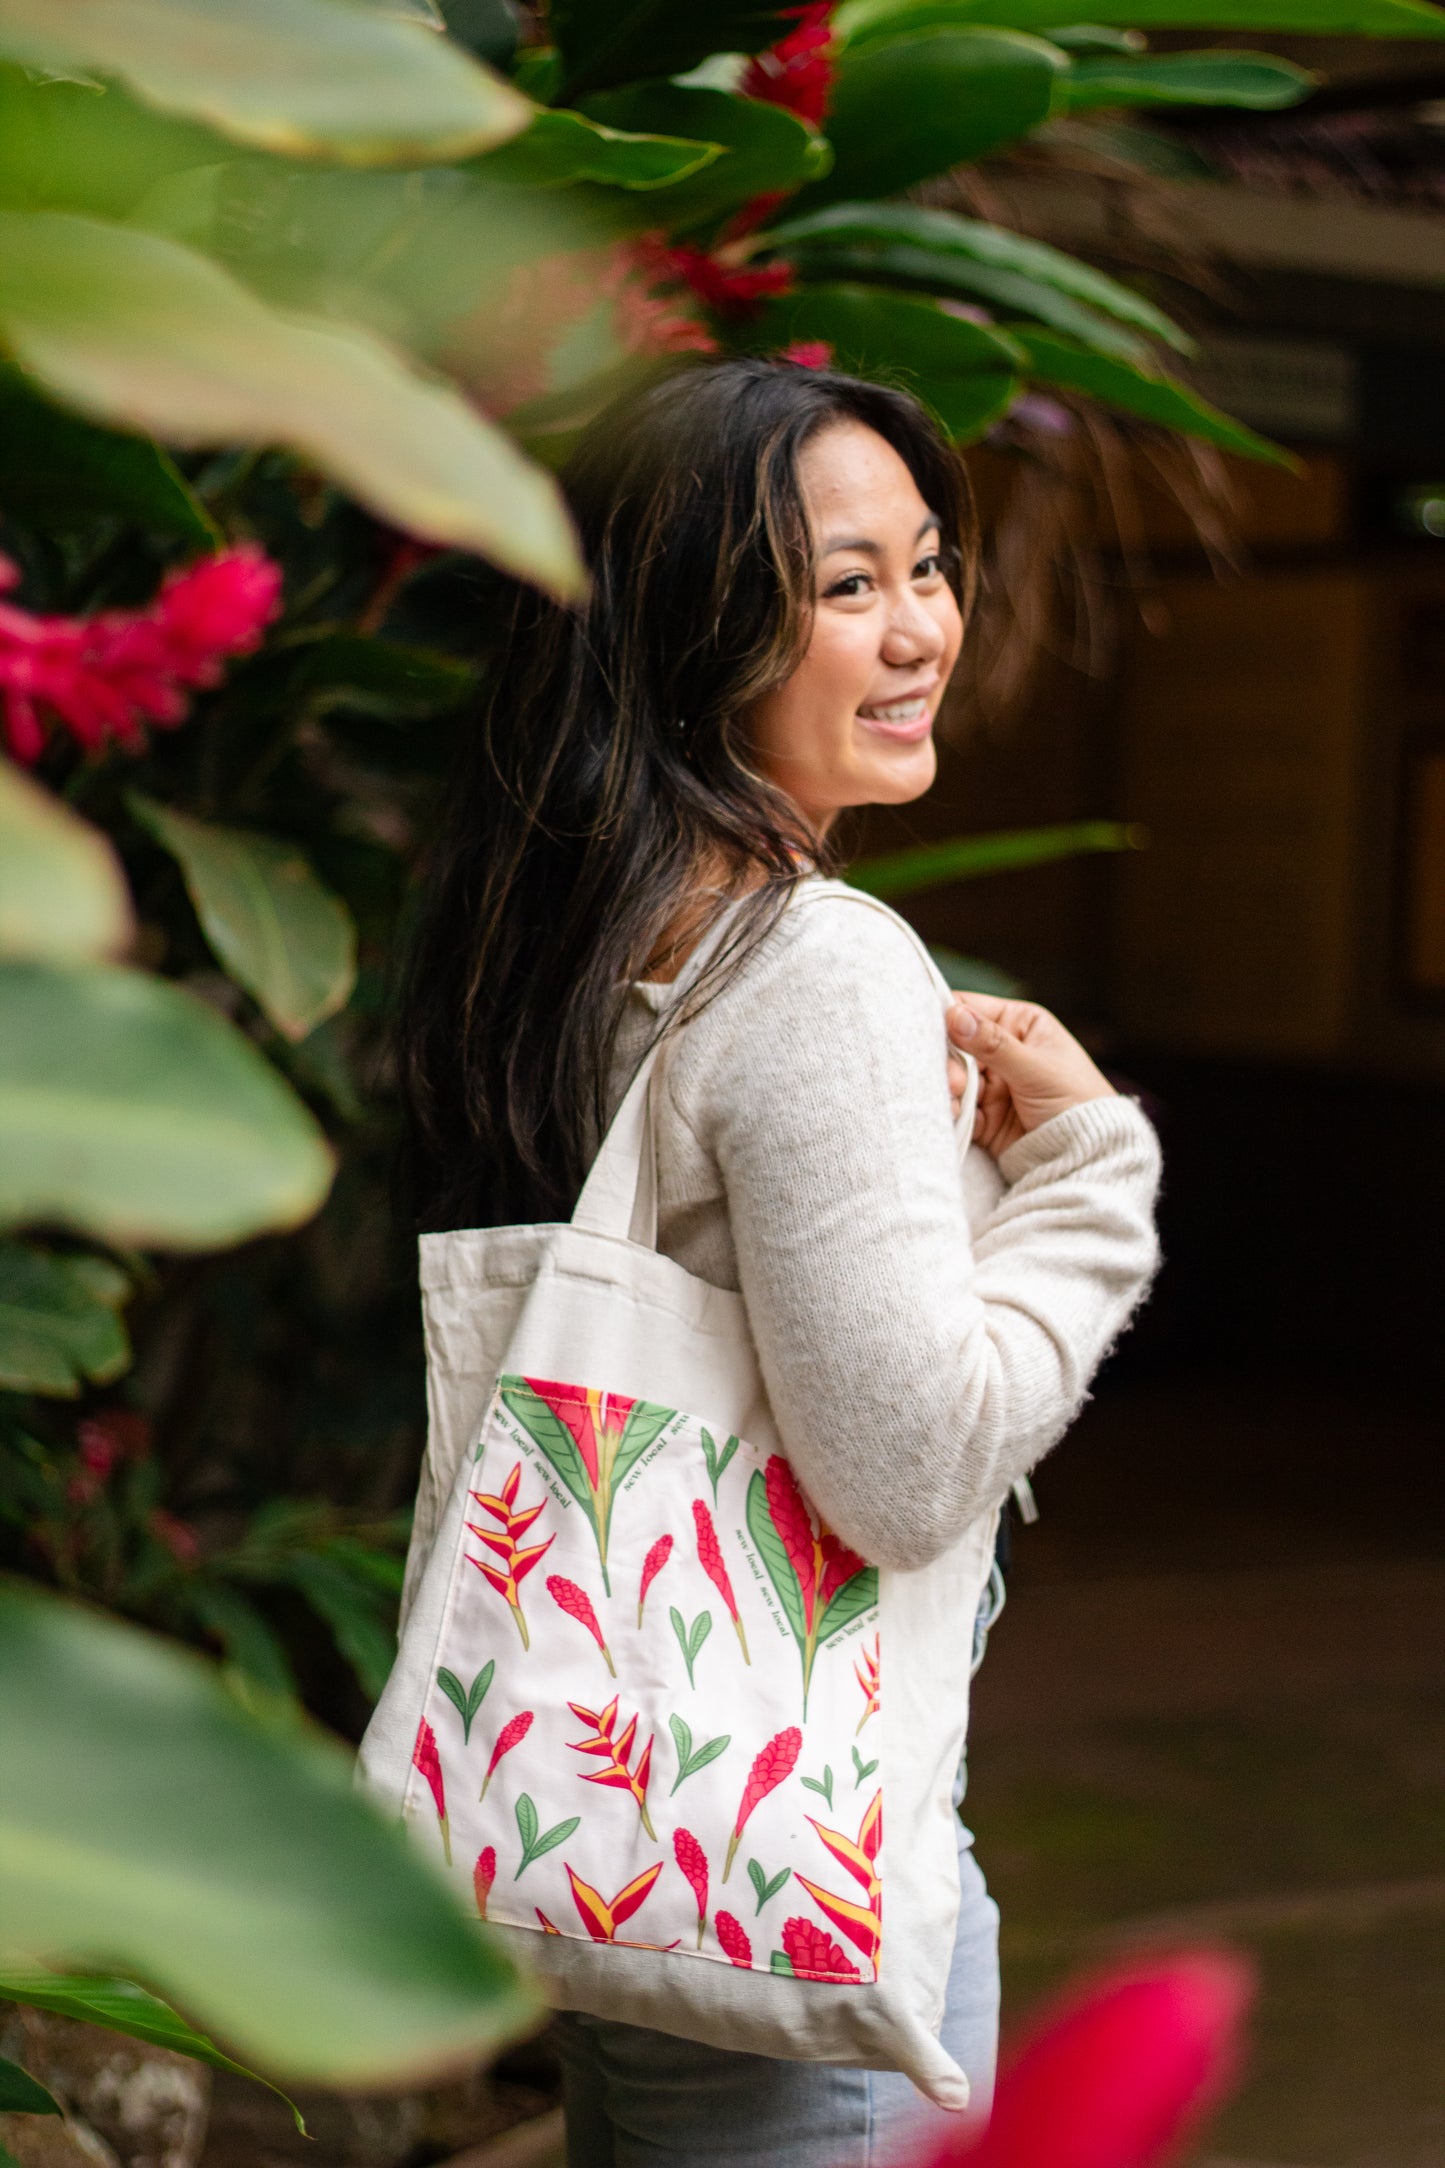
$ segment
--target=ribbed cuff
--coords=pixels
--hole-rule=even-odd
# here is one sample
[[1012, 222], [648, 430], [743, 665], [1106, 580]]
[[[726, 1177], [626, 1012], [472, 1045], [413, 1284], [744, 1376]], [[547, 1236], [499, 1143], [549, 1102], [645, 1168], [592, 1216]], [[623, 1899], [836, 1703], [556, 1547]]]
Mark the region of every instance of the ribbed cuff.
[[1115, 1093], [1084, 1101], [1054, 1116], [1010, 1145], [996, 1162], [1003, 1180], [1010, 1186], [1036, 1166], [1048, 1164], [1054, 1173], [1065, 1173], [1084, 1166], [1119, 1147], [1137, 1147], [1147, 1141], [1151, 1155], [1158, 1152], [1157, 1132], [1138, 1099], [1125, 1094]]

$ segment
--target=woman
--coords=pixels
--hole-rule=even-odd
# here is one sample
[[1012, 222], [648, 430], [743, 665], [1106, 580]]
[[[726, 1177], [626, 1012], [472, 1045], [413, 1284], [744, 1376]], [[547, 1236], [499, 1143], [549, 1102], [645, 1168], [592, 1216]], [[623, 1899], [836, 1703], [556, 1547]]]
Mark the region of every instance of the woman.
[[[984, 1082], [964, 1168], [953, 1132], [964, 1076], [938, 1029], [938, 993], [904, 925], [833, 880], [839, 815], [856, 806], [912, 802], [934, 781], [933, 721], [961, 648], [972, 583], [966, 498], [957, 457], [904, 393], [772, 361], [693, 361], [615, 405], [586, 431], [563, 477], [594, 573], [591, 599], [576, 613], [519, 592], [452, 810], [416, 952], [403, 1050], [424, 1226], [439, 1229], [567, 1218], [609, 1117], [650, 1040], [669, 1039], [657, 1131], [660, 1249], [698, 1277], [742, 1293], [773, 1410], [801, 1481], [840, 1538], [876, 1563], [906, 1570], [937, 1558], [1058, 1440], [1156, 1270], [1157, 1137], [1047, 1010], [972, 993], [952, 1004], [948, 1033], [978, 1058]], [[793, 2162], [851, 2168], [924, 2109], [901, 2075], [758, 2058], [569, 2012], [559, 2019], [573, 2168]], [[961, 1907], [942, 2040], [987, 2103], [997, 2030], [996, 1912], [960, 1827]], [[676, 1010], [669, 982], [722, 911], [730, 920], [719, 949]], [[412, 1572], [425, 1554], [436, 1504], [422, 1494]]]

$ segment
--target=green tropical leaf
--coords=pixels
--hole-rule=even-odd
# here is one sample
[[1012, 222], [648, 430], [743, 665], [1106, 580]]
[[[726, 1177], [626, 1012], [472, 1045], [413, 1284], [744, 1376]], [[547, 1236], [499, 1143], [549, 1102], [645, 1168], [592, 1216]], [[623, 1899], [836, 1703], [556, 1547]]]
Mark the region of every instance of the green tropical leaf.
[[539, 1836], [526, 1842], [523, 1858], [513, 1879], [519, 1879], [523, 1871], [537, 1859], [566, 1841], [580, 1825], [580, 1817], [572, 1817], [557, 1824]]
[[681, 1770], [691, 1758], [692, 1748], [692, 1735], [690, 1726], [679, 1716], [674, 1714], [669, 1717], [669, 1727], [672, 1734]]
[[937, 28], [885, 40], [845, 45], [839, 59], [826, 130], [835, 157], [830, 171], [799, 194], [798, 211], [847, 198], [890, 196], [934, 175], [975, 160], [1032, 130], [1048, 117], [1067, 57], [1047, 42], [1007, 30]]
[[1046, 863], [1085, 852], [1141, 848], [1146, 834], [1138, 824], [1090, 821], [1034, 829], [1003, 831], [911, 846], [856, 862], [848, 871], [848, 883], [878, 897], [897, 898], [964, 879]]
[[740, 1447], [740, 1439], [736, 1436], [730, 1436], [720, 1456], [716, 1443], [708, 1429], [704, 1427], [700, 1430], [703, 1454], [708, 1471], [715, 1508], [717, 1503], [718, 1487], [721, 1477]]
[[818, 1624], [817, 1638], [820, 1646], [878, 1603], [878, 1574], [876, 1568], [869, 1566], [853, 1575], [832, 1597]]
[[[1091, 0], [1086, 11], [1090, 28], [1116, 25], [1189, 30], [1246, 30], [1258, 36], [1290, 31], [1380, 37], [1434, 38], [1445, 35], [1445, 11], [1423, 0], [1096, 0]], [[925, 25], [999, 24], [1026, 31], [1047, 33], [1078, 23], [1078, 0], [843, 0], [834, 19], [835, 34], [853, 43], [894, 35]]]
[[582, 1509], [595, 1533], [600, 1536], [595, 1495], [585, 1463], [571, 1433], [526, 1381], [519, 1377], [505, 1377], [500, 1384], [500, 1398], [547, 1459]]
[[514, 1812], [524, 1852], [529, 1851], [536, 1838], [539, 1824], [536, 1807], [530, 1795], [523, 1793], [517, 1800]]
[[471, 1723], [482, 1706], [495, 1674], [495, 1660], [488, 1660], [475, 1675], [469, 1689], [464, 1689], [461, 1682], [453, 1672], [443, 1666], [437, 1673], [439, 1686], [456, 1708], [463, 1722], [464, 1744], [469, 1744]]
[[670, 1621], [686, 1666], [690, 1686], [695, 1687], [694, 1664], [711, 1631], [712, 1625], [711, 1613], [706, 1610], [700, 1613], [689, 1627], [681, 1611], [675, 1606], [670, 1608]]
[[265, 835], [204, 822], [131, 792], [126, 800], [137, 821], [180, 865], [193, 906], [210, 946], [233, 978], [248, 991], [282, 1035], [297, 1042], [349, 1000], [356, 977], [356, 932], [347, 906], [322, 883], [296, 845]]
[[186, 1592], [191, 1613], [218, 1644], [228, 1663], [261, 1690], [261, 1695], [278, 1704], [299, 1707], [295, 1677], [280, 1638], [253, 1602], [227, 1581], [202, 1579]]
[[587, 114], [615, 129], [692, 137], [721, 147], [721, 155], [707, 168], [678, 183], [648, 209], [671, 231], [687, 230], [761, 193], [792, 190], [826, 170], [830, 156], [828, 144], [817, 132], [782, 107], [716, 89], [647, 80], [588, 98]]
[[15, 1584], [0, 1590], [0, 1949], [7, 1964], [108, 1962], [143, 1975], [201, 2026], [277, 2075], [334, 2085], [409, 2084], [466, 2056], [483, 2054], [539, 2014], [536, 1999], [394, 1828], [354, 1793], [352, 1755], [311, 1728], [270, 1726], [247, 1715], [203, 1660], [133, 1629]]
[[855, 1789], [878, 1769], [879, 1764], [876, 1759], [865, 1763], [855, 1745], [851, 1750], [855, 1771]]
[[457, 1676], [449, 1668], [441, 1667], [437, 1673], [437, 1685], [457, 1710], [466, 1727], [466, 1735], [469, 1739], [469, 1720], [467, 1714], [467, 1693]]
[[619, 1441], [613, 1465], [612, 1486], [614, 1498], [624, 1479], [642, 1455], [653, 1444], [664, 1428], [675, 1419], [676, 1412], [645, 1401], [637, 1401], [630, 1412]]
[[52, 2114], [60, 2115], [63, 2111], [51, 2093], [20, 2066], [7, 2058], [0, 2057], [0, 2113]]
[[0, 1243], [0, 1388], [74, 1399], [86, 1383], [103, 1384], [121, 1375], [130, 1363], [130, 1347], [120, 1312], [131, 1290], [128, 1276], [108, 1260], [92, 1256], [61, 1256], [16, 1243]]
[[0, 955], [63, 961], [117, 954], [129, 944], [134, 930], [128, 891], [119, 861], [106, 838], [12, 764], [0, 758]]
[[788, 7], [767, 4], [767, 0], [718, 0], [708, 8], [660, 7], [653, 0], [552, 0], [547, 19], [561, 55], [562, 77], [554, 102], [565, 106], [576, 103], [582, 93], [644, 77], [666, 77], [684, 74], [716, 52], [755, 53], [774, 43], [793, 26]]
[[65, 412], [35, 392], [15, 369], [0, 365], [0, 496], [10, 514], [57, 527], [106, 515], [194, 543], [214, 545], [219, 535], [207, 512], [165, 453], [144, 438], [103, 429]]
[[299, 2109], [281, 2089], [225, 2054], [213, 2041], [190, 2025], [164, 2001], [131, 1981], [103, 1976], [66, 1974], [0, 1966], [0, 1999], [43, 2010], [170, 2049], [210, 2066], [267, 2086], [290, 2107], [298, 2130], [305, 2136], [307, 2129]]
[[832, 348], [837, 367], [880, 381], [902, 383], [929, 404], [955, 441], [966, 442], [978, 436], [1013, 403], [1024, 358], [1020, 345], [1004, 334], [956, 317], [934, 300], [858, 285], [805, 286], [768, 304], [748, 330], [750, 344], [767, 352], [798, 340], [826, 340]]
[[784, 1869], [772, 1878], [768, 1878], [760, 1863], [751, 1859], [748, 1864], [748, 1873], [757, 1899], [755, 1916], [759, 1916], [764, 1906], [785, 1887], [791, 1877], [792, 1869]]
[[783, 1950], [774, 1950], [770, 1957], [770, 1970], [773, 1974], [794, 1977], [794, 1968], [791, 1960]]
[[532, 108], [515, 90], [453, 43], [385, 9], [333, 0], [248, 0], [242, 12], [220, 0], [110, 0], [103, 6], [58, 9], [45, 0], [0, 0], [0, 53], [27, 66], [117, 78], [148, 105], [203, 121], [228, 136], [281, 154], [361, 163], [432, 164], [484, 150], [527, 127]]
[[752, 1475], [747, 1492], [746, 1515], [749, 1531], [774, 1587], [785, 1616], [801, 1649], [806, 1639], [805, 1615], [800, 1586], [786, 1549], [773, 1522], [767, 1501], [766, 1480], [759, 1469]]
[[[457, 658], [425, 649], [406, 646], [363, 635], [328, 631], [293, 645], [274, 645], [258, 663], [284, 672], [284, 698], [303, 702], [311, 715], [324, 715], [341, 708], [388, 720], [429, 715], [460, 702], [475, 685], [476, 671]], [[248, 669], [247, 690], [249, 696], [257, 664]]]
[[397, 1641], [390, 1619], [391, 1603], [361, 1581], [337, 1559], [320, 1553], [297, 1556], [288, 1562], [281, 1577], [295, 1587], [330, 1629], [338, 1648], [353, 1669], [364, 1693], [374, 1702], [383, 1692], [396, 1658]]
[[478, 180], [546, 188], [588, 182], [642, 192], [672, 186], [703, 170], [724, 154], [722, 144], [685, 138], [667, 130], [633, 132], [605, 125], [573, 110], [538, 110], [525, 132], [473, 163], [471, 170]]
[[991, 963], [965, 955], [941, 945], [929, 944], [930, 954], [948, 985], [955, 990], [974, 990], [993, 993], [1005, 998], [1018, 998], [1027, 995], [1027, 986], [1025, 981]]
[[1036, 381], [1087, 395], [1106, 405], [1170, 429], [1201, 438], [1246, 457], [1286, 467], [1298, 466], [1293, 455], [1237, 422], [1170, 377], [1145, 371], [1082, 348], [1061, 336], [1025, 325], [1008, 327], [1027, 355], [1029, 375]]
[[1058, 109], [1073, 112], [1111, 106], [1198, 105], [1269, 110], [1292, 106], [1308, 96], [1319, 80], [1314, 74], [1283, 60], [1264, 55], [1210, 49], [1205, 52], [1088, 57], [1077, 60], [1060, 82], [1057, 98]]
[[[768, 246], [789, 255], [808, 279], [857, 278], [864, 282], [909, 284], [939, 292], [970, 293], [1009, 309], [1021, 308], [1060, 329], [1076, 329], [1067, 314], [1083, 322], [1091, 339], [1100, 337], [1100, 315], [1187, 353], [1195, 343], [1166, 315], [1128, 287], [1059, 250], [1001, 228], [945, 210], [904, 203], [853, 203], [836, 205], [773, 227], [765, 237]], [[835, 272], [826, 267], [831, 256], [839, 260]], [[880, 268], [865, 268], [870, 256]]]
[[315, 1211], [329, 1187], [333, 1161], [321, 1133], [303, 1105], [244, 1037], [220, 1015], [183, 989], [145, 974], [113, 967], [0, 964], [0, 1222], [55, 1221], [124, 1245], [210, 1249], [271, 1228], [295, 1226]]
[[189, 447], [242, 444], [283, 446], [314, 462], [379, 516], [431, 540], [470, 548], [567, 598], [581, 593], [586, 581], [569, 518], [553, 479], [529, 462], [452, 387], [422, 377], [380, 340], [357, 328], [275, 311], [217, 265], [189, 248], [151, 233], [60, 213], [0, 211], [0, 342], [56, 396], [96, 420], [134, 429]]

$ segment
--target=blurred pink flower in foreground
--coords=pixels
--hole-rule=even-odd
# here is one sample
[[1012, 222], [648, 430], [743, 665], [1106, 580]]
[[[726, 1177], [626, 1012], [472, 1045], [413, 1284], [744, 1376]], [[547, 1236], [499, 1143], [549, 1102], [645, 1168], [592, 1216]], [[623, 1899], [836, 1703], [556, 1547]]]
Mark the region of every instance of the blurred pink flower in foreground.
[[[144, 744], [143, 724], [172, 728], [186, 718], [189, 692], [218, 684], [226, 659], [255, 649], [280, 606], [281, 570], [255, 545], [245, 543], [167, 576], [155, 600], [143, 610], [109, 610], [87, 618], [35, 614], [11, 602], [0, 602], [0, 689], [6, 741], [16, 760], [33, 763], [44, 748], [46, 723], [63, 724], [87, 751], [99, 751], [110, 738], [134, 752]], [[18, 569], [0, 555], [0, 595], [19, 583]]]
[[1242, 2022], [1252, 1996], [1252, 1972], [1242, 1960], [1223, 1952], [1205, 1949], [1119, 1966], [1079, 1983], [1047, 2010], [1003, 2065], [991, 2121], [981, 2136], [970, 2139], [965, 2130], [919, 2160], [930, 2168], [1154, 2168], [1174, 2151], [1233, 2083], [1240, 2064]]

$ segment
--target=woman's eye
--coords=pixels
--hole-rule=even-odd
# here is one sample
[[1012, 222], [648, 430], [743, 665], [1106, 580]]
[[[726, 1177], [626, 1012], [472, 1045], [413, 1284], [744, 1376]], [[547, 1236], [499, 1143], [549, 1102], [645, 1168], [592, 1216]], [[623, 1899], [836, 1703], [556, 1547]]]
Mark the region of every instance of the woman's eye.
[[825, 591], [828, 597], [842, 597], [846, 599], [855, 597], [862, 592], [862, 584], [867, 582], [869, 575], [860, 572], [842, 577]]
[[935, 550], [927, 554], [915, 567], [915, 576], [921, 573], [925, 576], [933, 576], [941, 572], [942, 568], [941, 552]]

